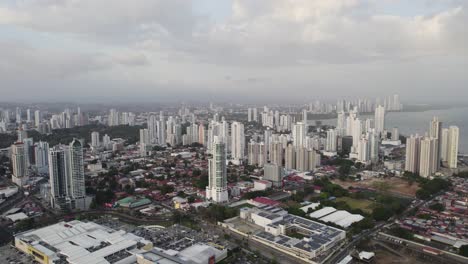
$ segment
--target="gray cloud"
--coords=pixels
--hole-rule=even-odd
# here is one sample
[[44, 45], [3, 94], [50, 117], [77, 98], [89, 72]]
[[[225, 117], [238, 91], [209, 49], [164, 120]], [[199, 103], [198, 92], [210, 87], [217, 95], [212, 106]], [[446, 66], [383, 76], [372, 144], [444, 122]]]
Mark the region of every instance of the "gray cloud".
[[[156, 96], [170, 88], [180, 95], [198, 94], [210, 96], [221, 96], [245, 92], [259, 96], [267, 94], [286, 95], [303, 100], [307, 95], [312, 97], [325, 90], [337, 95], [353, 95], [405, 92], [415, 97], [427, 90], [446, 84], [446, 91], [458, 92], [467, 79], [460, 71], [460, 67], [465, 67], [468, 55], [468, 5], [466, 1], [446, 1], [446, 8], [439, 12], [409, 16], [376, 12], [379, 1], [363, 0], [232, 0], [231, 14], [223, 19], [211, 20], [208, 16], [194, 15], [192, 7], [197, 1], [181, 0], [29, 0], [0, 5], [0, 24], [15, 30], [29, 30], [33, 39], [20, 41], [16, 39], [0, 42], [0, 77], [10, 80], [9, 87], [15, 87], [15, 80], [21, 80], [22, 87], [26, 87], [28, 78], [37, 83], [55, 83], [59, 78], [64, 83], [80, 80], [83, 85], [95, 86], [94, 93], [107, 94], [111, 89], [105, 87], [106, 80], [113, 87], [115, 79], [131, 88], [129, 94], [136, 90]], [[49, 34], [56, 37], [75, 40], [79, 43], [92, 43], [96, 48], [64, 47], [57, 49], [37, 45], [34, 35]], [[429, 6], [437, 1], [424, 1]], [[436, 73], [444, 71], [443, 78]]]

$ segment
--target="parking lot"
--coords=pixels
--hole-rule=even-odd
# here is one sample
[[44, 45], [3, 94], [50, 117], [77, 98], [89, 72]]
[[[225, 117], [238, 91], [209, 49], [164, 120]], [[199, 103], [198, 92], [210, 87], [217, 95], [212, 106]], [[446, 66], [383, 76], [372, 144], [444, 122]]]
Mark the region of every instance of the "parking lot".
[[0, 263], [4, 264], [27, 264], [34, 263], [33, 259], [29, 256], [18, 250], [11, 244], [10, 244], [0, 247]]

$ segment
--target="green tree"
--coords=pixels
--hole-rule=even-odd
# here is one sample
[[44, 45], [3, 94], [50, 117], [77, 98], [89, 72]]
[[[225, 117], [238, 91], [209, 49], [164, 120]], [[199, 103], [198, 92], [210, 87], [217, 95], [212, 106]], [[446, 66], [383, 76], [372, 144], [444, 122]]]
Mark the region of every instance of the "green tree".
[[461, 246], [459, 250], [459, 254], [463, 256], [468, 257], [468, 245], [464, 245], [462, 246]]

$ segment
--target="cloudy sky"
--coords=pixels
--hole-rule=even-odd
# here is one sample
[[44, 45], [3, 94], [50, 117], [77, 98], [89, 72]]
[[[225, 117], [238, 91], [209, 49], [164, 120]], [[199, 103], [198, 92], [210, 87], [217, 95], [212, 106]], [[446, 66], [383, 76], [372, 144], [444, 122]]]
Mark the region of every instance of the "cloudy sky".
[[321, 98], [364, 96], [372, 97], [398, 93], [409, 100], [467, 100], [468, 90], [468, 1], [463, 0], [166, 0], [0, 0], [0, 100], [75, 100], [236, 100], [304, 101]]

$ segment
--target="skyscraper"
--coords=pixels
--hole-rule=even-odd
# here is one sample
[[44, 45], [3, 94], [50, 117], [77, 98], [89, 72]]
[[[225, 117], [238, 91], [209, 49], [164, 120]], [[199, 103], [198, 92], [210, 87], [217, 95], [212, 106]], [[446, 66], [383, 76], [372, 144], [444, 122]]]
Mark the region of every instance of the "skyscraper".
[[159, 142], [157, 142], [158, 134], [158, 121], [155, 114], [150, 114], [148, 118], [147, 125], [149, 136], [149, 141], [151, 144], [155, 144]]
[[437, 171], [436, 158], [437, 157], [438, 141], [436, 138], [428, 137], [424, 137], [420, 142], [420, 160], [419, 173], [421, 177], [428, 177], [433, 175]]
[[35, 127], [39, 127], [39, 126], [41, 122], [41, 114], [39, 110], [37, 110], [34, 112], [35, 122]]
[[305, 142], [305, 138], [307, 134], [306, 128], [306, 124], [302, 122], [296, 122], [298, 123], [294, 124], [292, 131], [292, 134], [294, 146], [304, 146]]
[[95, 132], [97, 131], [91, 133], [91, 146], [94, 148], [96, 148], [100, 146], [100, 137], [99, 132]]
[[34, 148], [35, 152], [35, 165], [39, 173], [46, 173], [48, 170], [48, 162], [49, 144], [46, 142], [41, 141], [37, 143], [36, 143]]
[[420, 145], [421, 137], [416, 134], [415, 136], [412, 135], [406, 139], [406, 150], [405, 167], [405, 171], [407, 171], [418, 174], [419, 173], [420, 153]]
[[337, 134], [335, 129], [329, 129], [327, 132], [326, 145], [325, 150], [331, 152], [336, 152], [337, 150]]
[[375, 109], [375, 128], [376, 132], [380, 137], [383, 132], [385, 128], [385, 107], [384, 107], [380, 105]]
[[295, 169], [296, 167], [296, 152], [295, 147], [291, 144], [289, 144], [286, 149], [285, 152], [285, 168], [289, 170]]
[[217, 136], [214, 137], [212, 157], [209, 161], [209, 183], [206, 189], [206, 198], [218, 203], [228, 202], [227, 180], [226, 161], [226, 147], [225, 143], [220, 140]]
[[82, 143], [79, 140], [75, 139], [69, 144], [70, 158], [70, 176], [71, 180], [70, 184], [71, 192], [71, 197], [74, 199], [84, 199], [86, 195], [85, 188], [84, 166], [83, 149]]
[[24, 143], [18, 142], [14, 143], [11, 147], [11, 157], [13, 170], [12, 181], [16, 184], [21, 187], [26, 184], [29, 178], [27, 162], [28, 157], [26, 156]]
[[282, 180], [282, 170], [283, 170], [281, 166], [276, 164], [265, 164], [264, 169], [264, 174], [263, 179], [266, 180], [272, 181], [273, 185], [278, 187], [281, 186]]
[[242, 123], [238, 122], [233, 122], [231, 125], [231, 158], [235, 160], [244, 160], [245, 146], [244, 126]]
[[51, 149], [50, 150], [48, 159], [49, 167], [49, 179], [51, 187], [51, 204], [53, 208], [61, 209], [65, 209], [70, 207], [70, 197], [69, 195], [70, 191], [69, 186], [70, 182], [69, 159], [68, 148], [62, 145], [58, 145]]
[[442, 139], [441, 141], [442, 131], [442, 122], [439, 121], [438, 117], [433, 116], [433, 119], [430, 124], [429, 131], [429, 136], [437, 140], [438, 141], [436, 147], [435, 154], [433, 157], [436, 168], [436, 170], [439, 170], [440, 166], [441, 149]]
[[450, 126], [449, 128], [449, 132], [447, 148], [447, 161], [448, 167], [452, 169], [456, 169], [457, 167], [458, 155], [459, 135], [459, 128], [456, 126]]

